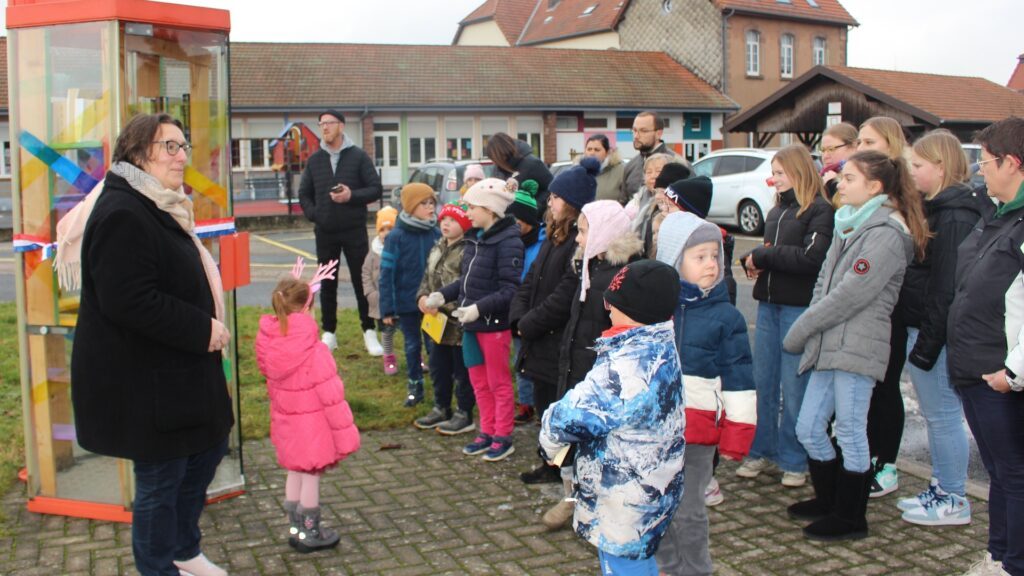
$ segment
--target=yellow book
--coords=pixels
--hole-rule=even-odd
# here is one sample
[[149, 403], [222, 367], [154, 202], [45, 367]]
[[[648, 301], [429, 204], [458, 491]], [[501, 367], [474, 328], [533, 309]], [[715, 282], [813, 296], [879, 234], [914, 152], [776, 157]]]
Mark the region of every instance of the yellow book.
[[424, 314], [421, 325], [421, 329], [437, 343], [441, 343], [442, 338], [449, 318], [443, 313], [439, 312], [435, 314]]

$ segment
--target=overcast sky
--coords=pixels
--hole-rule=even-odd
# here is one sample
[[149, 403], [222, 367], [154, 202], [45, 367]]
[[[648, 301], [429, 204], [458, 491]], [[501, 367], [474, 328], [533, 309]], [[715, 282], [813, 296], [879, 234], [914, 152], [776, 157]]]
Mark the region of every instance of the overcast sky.
[[[1005, 86], [1024, 48], [1024, 39], [1019, 30], [1021, 0], [839, 0], [861, 25], [850, 32], [848, 64], [852, 66], [957, 75], [981, 76]], [[237, 41], [310, 41], [368, 43], [450, 44], [460, 20], [484, 1], [482, 0], [269, 0], [180, 0], [180, 3], [231, 9], [232, 27], [231, 39]], [[632, 0], [636, 2], [651, 2], [657, 0]]]

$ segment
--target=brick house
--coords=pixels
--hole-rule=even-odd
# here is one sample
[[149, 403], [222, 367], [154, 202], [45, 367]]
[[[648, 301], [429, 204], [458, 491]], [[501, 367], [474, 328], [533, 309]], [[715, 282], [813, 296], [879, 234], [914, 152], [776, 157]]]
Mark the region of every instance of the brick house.
[[[595, 0], [487, 0], [462, 21], [453, 43], [463, 45], [496, 37], [495, 30], [500, 30], [505, 46], [563, 47], [649, 51], [662, 51], [729, 96], [745, 110], [816, 65], [845, 65], [847, 58], [847, 32], [858, 23], [837, 0], [619, 0], [615, 2], [599, 2]], [[726, 145], [733, 146], [749, 144], [749, 137], [738, 134], [726, 135]], [[524, 20], [522, 15], [532, 9], [531, 16]], [[789, 142], [786, 134], [778, 143]]]
[[1010, 88], [1019, 92], [1024, 92], [1024, 54], [1018, 55], [1018, 63], [1007, 85]]

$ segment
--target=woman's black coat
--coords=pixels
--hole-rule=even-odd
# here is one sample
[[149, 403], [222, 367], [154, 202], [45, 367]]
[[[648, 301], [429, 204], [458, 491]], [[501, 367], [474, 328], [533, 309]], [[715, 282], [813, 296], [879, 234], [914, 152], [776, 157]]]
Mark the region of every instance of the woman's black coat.
[[187, 456], [209, 449], [226, 437], [234, 421], [220, 352], [208, 353], [214, 304], [200, 256], [191, 238], [173, 218], [115, 174], [108, 172], [103, 190], [86, 225], [81, 255], [82, 271], [81, 301], [71, 360], [72, 394], [78, 443], [94, 453], [142, 461], [159, 461]]

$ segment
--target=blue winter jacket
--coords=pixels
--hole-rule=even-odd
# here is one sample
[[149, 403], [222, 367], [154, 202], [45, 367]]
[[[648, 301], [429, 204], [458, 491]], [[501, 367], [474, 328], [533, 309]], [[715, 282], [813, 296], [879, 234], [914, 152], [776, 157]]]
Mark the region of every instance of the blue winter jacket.
[[529, 246], [524, 246], [524, 263], [520, 281], [524, 281], [527, 274], [532, 264], [536, 258], [544, 241], [546, 240], [546, 227], [542, 225], [540, 228], [535, 242]]
[[686, 441], [691, 444], [716, 445], [724, 456], [738, 461], [749, 452], [756, 426], [756, 395], [752, 372], [752, 358], [745, 317], [730, 303], [726, 283], [720, 282], [705, 295], [696, 285], [681, 280], [680, 305], [675, 315], [675, 334], [682, 365], [687, 417]]
[[440, 236], [440, 231], [436, 226], [429, 230], [417, 229], [407, 224], [399, 217], [394, 228], [387, 236], [381, 256], [379, 287], [381, 318], [393, 317], [400, 314], [419, 313], [416, 296], [421, 281], [424, 275], [427, 258], [435, 242]]
[[577, 443], [575, 470], [577, 486], [574, 526], [580, 536], [604, 552], [633, 559], [647, 558], [654, 555], [683, 494], [684, 430], [686, 424], [680, 362], [674, 341], [673, 322], [665, 322], [635, 328], [596, 340], [597, 360], [585, 378], [543, 414], [540, 436], [541, 447], [550, 460], [569, 443]]
[[510, 329], [509, 314], [511, 302], [521, 281], [524, 253], [518, 225], [512, 216], [506, 216], [496, 222], [487, 231], [477, 228], [470, 229], [464, 236], [465, 244], [461, 269], [462, 275], [458, 280], [440, 289], [445, 302], [457, 301], [460, 307], [476, 304], [480, 315], [476, 321], [463, 325], [467, 332], [497, 332]]

